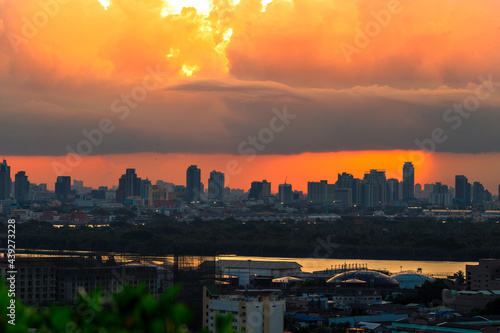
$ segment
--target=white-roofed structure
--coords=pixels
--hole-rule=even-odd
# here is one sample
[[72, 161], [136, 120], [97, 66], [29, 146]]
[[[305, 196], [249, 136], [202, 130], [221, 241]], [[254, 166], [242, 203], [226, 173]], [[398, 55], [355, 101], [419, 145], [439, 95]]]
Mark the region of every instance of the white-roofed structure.
[[397, 281], [399, 282], [399, 287], [402, 289], [414, 289], [419, 286], [420, 286], [426, 281], [430, 281], [430, 282], [434, 281], [434, 278], [428, 276], [420, 273], [412, 272], [403, 272], [405, 273], [401, 273], [394, 275], [390, 276], [393, 278]]
[[278, 278], [293, 275], [301, 272], [301, 265], [296, 262], [288, 261], [265, 261], [243, 260], [219, 260], [217, 263], [218, 270], [222, 275], [238, 276], [239, 278], [240, 285], [245, 285], [249, 284], [249, 278], [251, 277], [260, 276]]

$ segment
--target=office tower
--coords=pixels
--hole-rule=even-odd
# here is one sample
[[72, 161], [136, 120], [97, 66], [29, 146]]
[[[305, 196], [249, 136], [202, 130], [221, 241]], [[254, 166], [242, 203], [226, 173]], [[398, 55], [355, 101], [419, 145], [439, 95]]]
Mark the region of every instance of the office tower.
[[387, 180], [387, 202], [393, 205], [398, 201], [399, 201], [399, 183], [398, 179], [397, 179], [392, 178]]
[[186, 174], [186, 181], [187, 199], [188, 203], [195, 203], [200, 201], [201, 197], [201, 171], [196, 165], [192, 165], [187, 168]]
[[466, 203], [470, 202], [471, 194], [471, 188], [470, 183], [469, 183], [467, 178], [463, 175], [456, 175], [455, 180], [455, 200], [460, 203]]
[[327, 180], [322, 180], [319, 182], [308, 182], [308, 200], [307, 198], [308, 203], [319, 204], [321, 204], [327, 201], [327, 189], [328, 185]]
[[403, 201], [408, 201], [414, 199], [414, 168], [411, 162], [405, 162], [403, 168]]
[[271, 183], [266, 180], [264, 180], [261, 182], [256, 181], [251, 183], [251, 186], [249, 196], [249, 200], [262, 200], [266, 197], [271, 195]]
[[485, 190], [483, 185], [479, 182], [475, 182], [473, 183], [472, 192], [472, 202], [475, 204], [482, 204], [485, 200]]
[[69, 176], [58, 176], [55, 185], [55, 193], [58, 201], [66, 201], [72, 193], [71, 188], [71, 177]]
[[5, 200], [10, 198], [11, 190], [11, 188], [10, 166], [8, 166], [5, 159], [4, 158], [3, 163], [0, 164], [0, 200]]
[[214, 170], [210, 173], [210, 177], [208, 181], [208, 196], [209, 200], [216, 201], [223, 201], [224, 199], [225, 176], [224, 172], [219, 172]]
[[119, 180], [119, 185], [116, 191], [116, 202], [120, 203], [129, 197], [140, 197], [141, 179], [137, 175], [134, 169], [126, 169], [126, 173], [121, 176]]
[[361, 205], [362, 201], [362, 194], [361, 190], [362, 184], [362, 180], [358, 178], [354, 178], [353, 180], [352, 187], [352, 204], [355, 206]]
[[362, 205], [365, 207], [374, 207], [381, 206], [385, 205], [387, 201], [386, 182], [385, 170], [378, 170], [372, 169], [369, 173], [365, 173], [363, 180], [362, 189]]
[[19, 171], [15, 176], [15, 199], [18, 201], [22, 201], [27, 199], [29, 190], [29, 184], [28, 177], [25, 172], [26, 171]]
[[279, 187], [279, 192], [278, 194], [279, 200], [281, 203], [285, 203], [285, 204], [290, 202], [293, 201], [293, 196], [292, 185], [285, 182], [284, 184], [280, 184]]

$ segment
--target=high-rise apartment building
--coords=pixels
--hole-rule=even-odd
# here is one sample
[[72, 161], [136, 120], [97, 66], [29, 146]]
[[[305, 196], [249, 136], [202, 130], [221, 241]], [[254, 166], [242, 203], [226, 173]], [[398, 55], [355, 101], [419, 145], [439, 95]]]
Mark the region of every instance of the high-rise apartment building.
[[468, 181], [467, 177], [463, 175], [456, 175], [455, 178], [455, 200], [460, 203], [466, 203], [470, 202], [471, 198], [471, 185]]
[[71, 177], [69, 176], [58, 176], [55, 185], [55, 193], [58, 201], [67, 201], [72, 193], [71, 188]]
[[414, 199], [414, 168], [412, 163], [410, 162], [405, 162], [403, 168], [403, 201], [408, 201]]
[[0, 200], [5, 200], [10, 198], [11, 190], [11, 181], [10, 170], [10, 166], [8, 166], [6, 160], [4, 159], [2, 163], [0, 165]]
[[120, 203], [124, 200], [129, 197], [140, 197], [141, 191], [141, 178], [138, 177], [134, 169], [126, 169], [126, 173], [121, 176], [119, 180], [119, 185], [116, 191], [116, 202]]
[[22, 201], [27, 199], [29, 190], [29, 184], [28, 177], [25, 172], [26, 171], [19, 171], [15, 176], [15, 193], [14, 193], [16, 201]]
[[187, 199], [188, 203], [195, 203], [200, 201], [202, 193], [201, 186], [201, 171], [196, 165], [192, 165], [187, 168], [186, 174], [186, 191]]
[[285, 183], [279, 185], [279, 194], [278, 192], [279, 201], [282, 203], [288, 203], [292, 201], [293, 200], [293, 196], [292, 185], [290, 184]]
[[225, 176], [224, 172], [219, 172], [214, 170], [210, 173], [210, 177], [208, 181], [208, 196], [209, 200], [216, 201], [223, 201], [224, 199]]

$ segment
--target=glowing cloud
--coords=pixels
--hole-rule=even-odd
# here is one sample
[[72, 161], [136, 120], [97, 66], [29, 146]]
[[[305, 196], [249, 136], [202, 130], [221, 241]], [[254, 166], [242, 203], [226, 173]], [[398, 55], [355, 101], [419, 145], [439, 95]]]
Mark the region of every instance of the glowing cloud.
[[172, 15], [176, 15], [181, 14], [183, 8], [188, 7], [192, 7], [196, 9], [199, 14], [206, 15], [210, 14], [211, 4], [211, 0], [188, 0], [178, 1], [172, 0], [170, 1], [166, 1], [161, 15], [163, 16]]
[[184, 76], [190, 77], [197, 71], [200, 69], [196, 66], [192, 66], [186, 65], [184, 64], [181, 69], [181, 74], [186, 75]]

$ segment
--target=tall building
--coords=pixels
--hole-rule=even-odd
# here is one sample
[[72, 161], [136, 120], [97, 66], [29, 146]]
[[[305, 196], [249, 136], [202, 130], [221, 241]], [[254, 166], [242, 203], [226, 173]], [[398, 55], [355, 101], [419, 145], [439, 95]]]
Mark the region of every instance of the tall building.
[[195, 203], [200, 201], [202, 192], [201, 191], [201, 171], [196, 165], [192, 165], [187, 168], [186, 174], [186, 181], [187, 199], [188, 203]]
[[353, 206], [352, 199], [352, 189], [350, 188], [334, 188], [334, 198], [333, 202], [336, 208], [343, 209], [341, 210], [347, 209]]
[[398, 200], [399, 202], [399, 183], [398, 179], [392, 178], [387, 180], [387, 202], [392, 205], [394, 205]]
[[[359, 199], [357, 198], [359, 195], [359, 182], [351, 174], [345, 173], [338, 174], [338, 178], [335, 184], [335, 189], [336, 193], [335, 200], [342, 200], [346, 204], [346, 208], [352, 205], [359, 205]], [[352, 191], [344, 191], [349, 188]], [[339, 199], [339, 194], [343, 198]]]
[[148, 206], [150, 205], [149, 201], [149, 197], [150, 197], [149, 193], [151, 190], [152, 185], [150, 180], [148, 179], [144, 179], [146, 180], [141, 180], [140, 185], [140, 196], [144, 204], [144, 205]]
[[434, 184], [434, 187], [433, 192], [429, 195], [428, 200], [431, 204], [444, 207], [449, 206], [452, 204], [452, 197], [447, 185], [443, 185], [442, 183], [438, 182]]
[[418, 184], [415, 184], [415, 198], [422, 198], [422, 185], [420, 183], [416, 183]]
[[463, 175], [456, 175], [455, 180], [455, 200], [460, 203], [469, 203], [471, 198], [471, 186], [467, 179], [468, 178]]
[[26, 171], [19, 171], [15, 176], [15, 198], [18, 202], [19, 201], [27, 200], [29, 189], [29, 184], [28, 177], [25, 172]]
[[6, 160], [4, 159], [2, 163], [0, 165], [0, 200], [5, 200], [10, 198], [11, 190], [11, 181], [10, 170], [10, 166], [8, 166]]
[[387, 201], [387, 188], [386, 181], [385, 170], [378, 170], [372, 169], [369, 173], [365, 173], [363, 180], [362, 189], [362, 205], [365, 207], [376, 207], [385, 205]]
[[285, 204], [290, 202], [293, 200], [293, 196], [292, 185], [285, 182], [284, 184], [280, 184], [279, 187], [279, 192], [278, 194], [279, 200], [281, 203], [285, 203]]
[[262, 200], [266, 197], [271, 195], [271, 183], [266, 180], [264, 180], [261, 182], [256, 181], [251, 183], [251, 186], [249, 194], [249, 200]]
[[58, 201], [67, 201], [72, 193], [71, 188], [71, 177], [69, 176], [58, 176], [55, 185], [55, 193]]
[[135, 169], [126, 169], [126, 173], [121, 176], [119, 180], [119, 185], [116, 191], [116, 202], [120, 203], [129, 197], [140, 197], [141, 192], [141, 178], [137, 177]]
[[327, 200], [327, 196], [328, 184], [327, 180], [322, 180], [319, 182], [308, 182], [308, 200], [307, 198], [308, 203], [318, 204], [322, 204], [326, 202]]
[[479, 182], [474, 182], [472, 188], [472, 202], [475, 204], [482, 204], [485, 200], [485, 190], [483, 185]]
[[414, 168], [412, 163], [410, 162], [405, 162], [403, 168], [403, 201], [406, 201], [414, 199]]
[[208, 180], [208, 196], [209, 200], [216, 201], [223, 201], [224, 199], [225, 176], [224, 172], [219, 172], [214, 170], [210, 173], [210, 177]]

